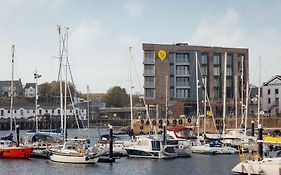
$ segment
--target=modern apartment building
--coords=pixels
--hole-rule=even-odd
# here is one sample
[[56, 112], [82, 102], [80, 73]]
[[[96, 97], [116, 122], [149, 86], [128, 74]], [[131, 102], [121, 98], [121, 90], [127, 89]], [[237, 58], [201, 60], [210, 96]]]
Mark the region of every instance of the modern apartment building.
[[[249, 71], [248, 48], [226, 48], [222, 47], [194, 46], [185, 43], [169, 44], [153, 44], [143, 43], [144, 59], [144, 93], [147, 104], [152, 105], [165, 105], [166, 101], [166, 94], [168, 98], [169, 108], [169, 113], [175, 117], [183, 114], [187, 116], [194, 115], [196, 114], [196, 57], [197, 53], [198, 70], [198, 85], [200, 113], [203, 113], [204, 81], [206, 76], [207, 92], [214, 116], [221, 116], [223, 111], [223, 93], [224, 73], [226, 73], [226, 96], [227, 108], [226, 110], [228, 115], [233, 114], [234, 110], [234, 105], [235, 77], [237, 77], [237, 87], [238, 101], [239, 103], [242, 96], [241, 89], [245, 89], [249, 76]], [[243, 100], [246, 94], [243, 90]], [[226, 72], [224, 71], [226, 63]], [[209, 107], [208, 111], [212, 110]]]

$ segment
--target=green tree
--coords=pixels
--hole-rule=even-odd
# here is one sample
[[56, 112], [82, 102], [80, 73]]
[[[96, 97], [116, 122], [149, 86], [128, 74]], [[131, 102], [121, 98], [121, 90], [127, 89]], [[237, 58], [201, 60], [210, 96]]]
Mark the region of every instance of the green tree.
[[[59, 101], [58, 99], [60, 94], [60, 90], [59, 83], [58, 81], [52, 81], [51, 83], [47, 82], [40, 84], [38, 87], [39, 102], [42, 102], [47, 103], [52, 102]], [[70, 89], [72, 97], [74, 97], [76, 91], [74, 86], [70, 83], [68, 85]], [[67, 92], [68, 96], [68, 102], [70, 102], [69, 96], [69, 92]], [[63, 81], [63, 90], [64, 92], [64, 87], [65, 83]]]
[[107, 107], [122, 107], [129, 106], [129, 95], [127, 93], [125, 88], [122, 88], [118, 86], [114, 86], [107, 91], [107, 95], [105, 97], [105, 102]]

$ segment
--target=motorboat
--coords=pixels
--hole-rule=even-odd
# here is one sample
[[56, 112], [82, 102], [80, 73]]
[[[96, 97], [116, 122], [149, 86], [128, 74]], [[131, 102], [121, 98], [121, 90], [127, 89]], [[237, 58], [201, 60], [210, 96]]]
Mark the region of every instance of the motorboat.
[[16, 145], [13, 141], [9, 140], [0, 140], [0, 158], [22, 158], [26, 159], [30, 157], [30, 155], [33, 150], [33, 148], [31, 147], [24, 147], [16, 146]]
[[232, 170], [234, 173], [249, 174], [261, 174], [272, 175], [276, 175], [281, 174], [281, 157], [277, 157], [275, 158], [265, 158], [261, 160], [248, 160], [240, 162], [239, 164], [235, 166]]
[[175, 146], [173, 145], [164, 145], [162, 141], [162, 140], [156, 138], [151, 136], [137, 136], [139, 137], [135, 137], [135, 144], [134, 144], [124, 148], [127, 152], [129, 157], [137, 158], [141, 158], [160, 159], [165, 159], [178, 157], [175, 151]]

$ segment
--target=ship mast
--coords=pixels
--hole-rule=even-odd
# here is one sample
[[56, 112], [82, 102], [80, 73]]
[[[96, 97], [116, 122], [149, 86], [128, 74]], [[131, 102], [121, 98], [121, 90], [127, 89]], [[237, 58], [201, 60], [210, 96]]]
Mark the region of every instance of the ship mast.
[[11, 80], [10, 95], [11, 99], [10, 100], [10, 132], [12, 132], [13, 124], [13, 117], [14, 119], [13, 114], [13, 97], [14, 91], [13, 93], [14, 85], [14, 63], [15, 49], [15, 45], [12, 45], [12, 49], [11, 47], [12, 51], [12, 75]]

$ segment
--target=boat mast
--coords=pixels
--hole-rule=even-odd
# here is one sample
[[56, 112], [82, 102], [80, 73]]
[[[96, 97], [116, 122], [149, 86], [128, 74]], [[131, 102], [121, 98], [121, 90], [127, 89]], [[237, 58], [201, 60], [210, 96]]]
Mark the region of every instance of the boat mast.
[[14, 63], [15, 49], [15, 45], [12, 45], [12, 49], [11, 47], [12, 53], [12, 75], [11, 80], [10, 95], [11, 99], [10, 100], [10, 132], [12, 132], [13, 124], [13, 95], [14, 91], [13, 93], [14, 83]]
[[132, 67], [131, 69], [132, 65], [132, 47], [129, 47], [129, 83], [130, 89], [129, 87], [130, 91], [130, 106], [131, 122], [131, 133], [132, 137], [134, 136], [133, 125], [133, 109], [132, 102], [133, 104], [132, 99], [132, 90], [133, 86], [132, 79], [132, 69], [131, 71]]
[[165, 120], [166, 124], [167, 127], [168, 117], [168, 76], [166, 76], [166, 103], [165, 101], [166, 105], [165, 103], [166, 109], [165, 114], [165, 118], [166, 122]]
[[258, 114], [258, 127], [260, 123], [260, 103], [261, 93], [260, 95], [261, 87], [261, 57], [259, 57], [259, 75], [258, 90], [258, 112], [257, 110]]
[[39, 130], [38, 127], [38, 78], [39, 78], [42, 76], [37, 73], [37, 68], [35, 74], [34, 72], [35, 86], [35, 111], [36, 127], [36, 132], [37, 134]]
[[196, 112], [198, 129], [198, 133], [197, 134], [199, 138], [200, 132], [200, 125], [199, 110], [199, 102], [198, 87], [198, 82], [199, 84], [198, 75], [198, 59], [197, 52], [195, 52], [195, 65], [196, 63], [195, 69], [196, 85]]
[[241, 56], [241, 121], [240, 125], [242, 126], [242, 125], [244, 121], [244, 110], [243, 97], [244, 99], [243, 95], [244, 87], [243, 83], [244, 79], [243, 81], [244, 77], [244, 56]]
[[61, 26], [58, 26], [59, 38], [59, 51], [60, 67], [59, 73], [60, 89], [60, 108], [61, 124], [61, 133], [64, 134], [64, 127], [63, 112], [63, 96], [62, 81], [62, 72], [63, 58], [62, 45], [61, 30]]
[[223, 85], [223, 126], [222, 135], [226, 134], [225, 133], [225, 126], [226, 110], [226, 79], [227, 63], [227, 52], [225, 52], [224, 66], [224, 70]]
[[68, 60], [67, 62], [68, 58], [68, 28], [66, 28], [66, 32], [65, 36], [66, 38], [64, 39], [65, 45], [65, 54], [66, 56], [65, 61], [66, 59], [65, 64], [65, 84], [64, 91], [65, 89], [64, 105], [64, 140], [65, 142], [67, 138], [66, 134], [67, 126], [66, 120], [67, 116], [67, 96], [68, 80], [67, 74], [68, 72]]
[[234, 88], [235, 92], [234, 91], [235, 95], [235, 126], [237, 132], [238, 123], [237, 114], [237, 76], [235, 76], [235, 90]]
[[90, 111], [89, 102], [89, 97], [90, 89], [88, 85], [87, 86], [87, 117], [88, 115], [87, 120], [87, 127], [89, 131], [89, 124], [90, 116], [90, 112], [89, 109]]
[[246, 100], [245, 104], [246, 102], [245, 107], [245, 129], [244, 134], [247, 135], [246, 133], [247, 129], [247, 124], [248, 110], [248, 105], [249, 91], [249, 81], [247, 81], [246, 86]]
[[204, 78], [204, 135], [206, 131], [206, 124], [207, 110], [207, 75], [205, 75]]

